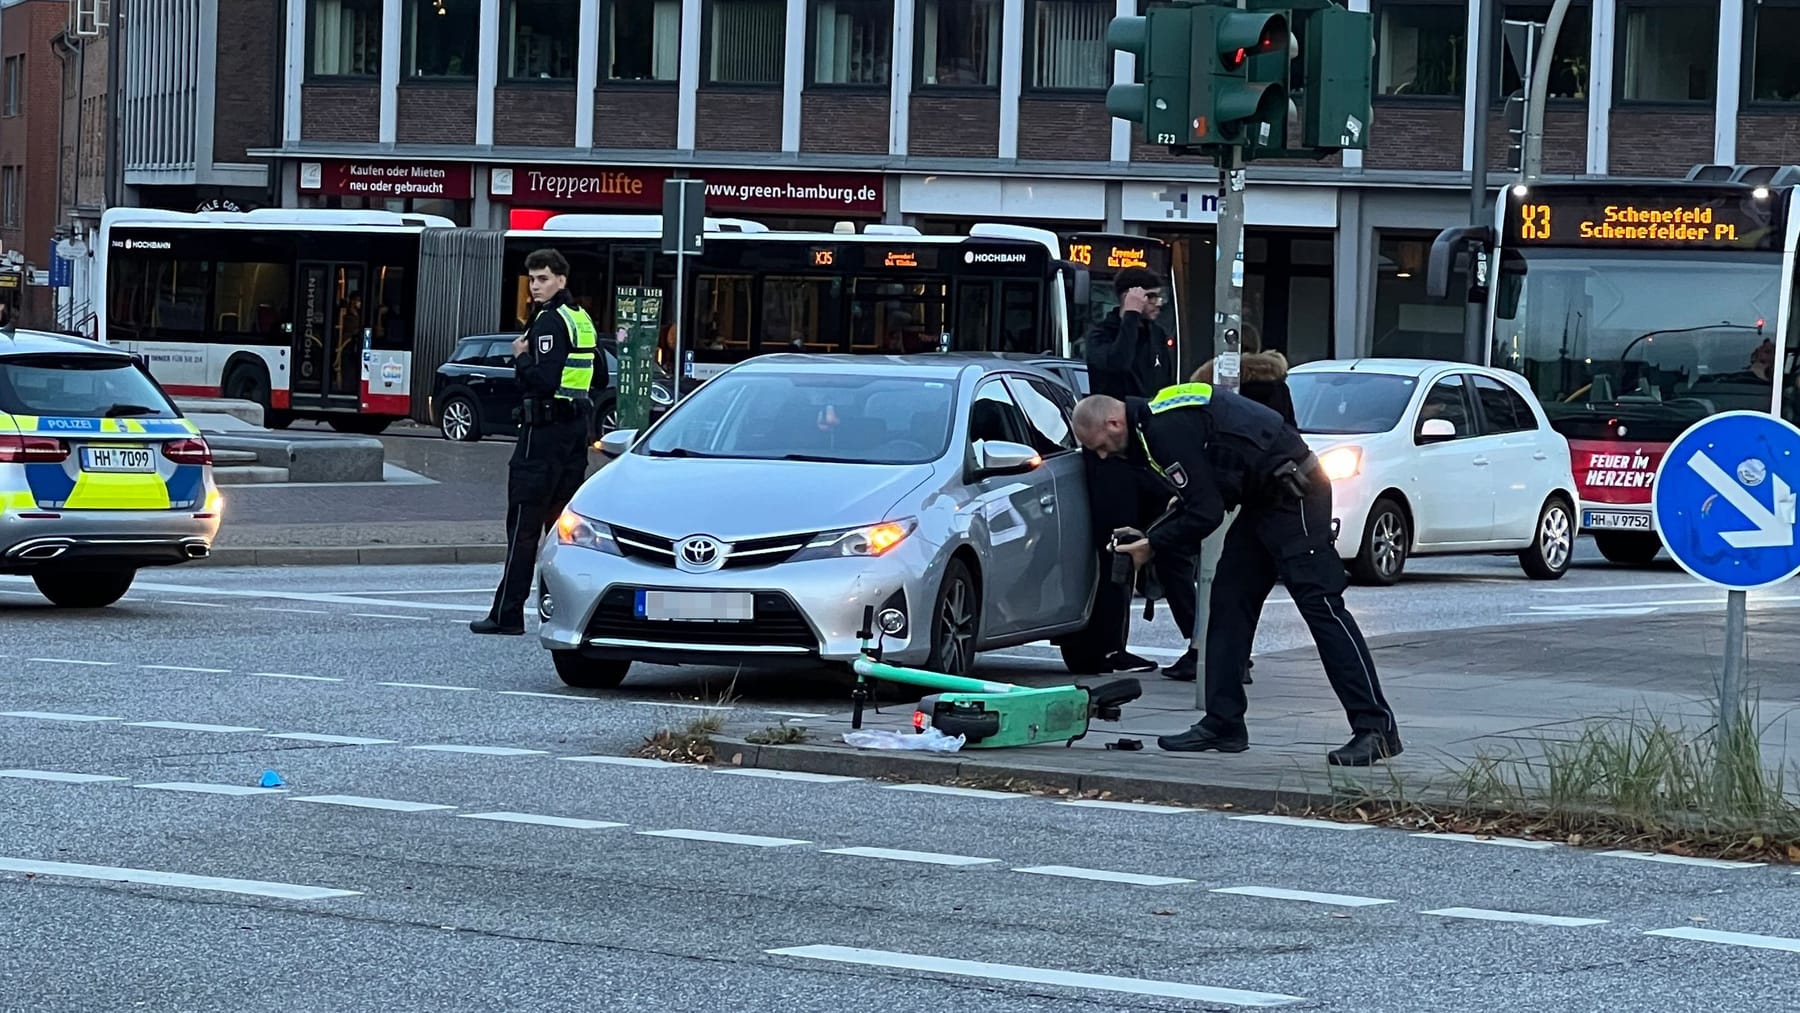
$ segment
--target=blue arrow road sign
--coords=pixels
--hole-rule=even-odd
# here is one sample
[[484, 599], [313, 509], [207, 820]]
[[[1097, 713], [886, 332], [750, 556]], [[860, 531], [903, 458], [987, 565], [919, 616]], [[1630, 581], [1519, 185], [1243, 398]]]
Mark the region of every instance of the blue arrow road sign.
[[1679, 435], [1660, 463], [1652, 490], [1653, 523], [1667, 550], [1686, 571], [1702, 580], [1731, 589], [1752, 590], [1783, 582], [1800, 572], [1800, 547], [1796, 538], [1796, 486], [1800, 486], [1800, 428], [1762, 411], [1732, 411], [1710, 416]]

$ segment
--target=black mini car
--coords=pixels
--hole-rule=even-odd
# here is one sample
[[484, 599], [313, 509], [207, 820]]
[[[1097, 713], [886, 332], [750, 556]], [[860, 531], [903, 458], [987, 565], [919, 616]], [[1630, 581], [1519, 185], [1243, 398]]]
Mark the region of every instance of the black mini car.
[[[518, 428], [512, 414], [523, 398], [514, 378], [512, 342], [516, 334], [485, 334], [462, 338], [449, 360], [436, 370], [431, 401], [431, 415], [446, 440], [474, 442], [488, 435], [516, 435]], [[606, 364], [608, 385], [598, 397], [591, 433], [593, 440], [617, 427], [616, 386], [619, 367], [615, 340], [603, 338], [599, 343]], [[659, 366], [651, 391], [653, 417], [662, 413], [674, 402], [668, 374]]]

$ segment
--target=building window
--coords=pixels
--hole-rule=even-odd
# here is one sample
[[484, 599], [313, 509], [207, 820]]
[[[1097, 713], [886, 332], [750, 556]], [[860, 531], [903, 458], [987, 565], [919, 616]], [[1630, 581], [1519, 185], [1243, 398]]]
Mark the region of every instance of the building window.
[[1117, 8], [1112, 3], [1093, 0], [1037, 0], [1030, 9], [1032, 22], [1028, 50], [1032, 55], [1030, 87], [1049, 90], [1081, 90], [1104, 91], [1111, 83], [1112, 59], [1105, 43], [1106, 29]]
[[20, 227], [22, 215], [22, 177], [21, 168], [14, 166], [7, 166], [0, 170], [0, 225], [9, 228]]
[[891, 66], [893, 13], [889, 0], [811, 0], [813, 36], [812, 84], [885, 86], [891, 82]]
[[1467, 11], [1460, 5], [1436, 3], [1392, 3], [1378, 6], [1376, 86], [1378, 95], [1414, 97], [1457, 97], [1463, 94], [1467, 52]]
[[308, 66], [313, 77], [379, 77], [381, 69], [381, 51], [383, 16], [383, 0], [310, 0], [310, 43], [312, 51]]
[[612, 0], [606, 25], [608, 61], [602, 68], [602, 76], [610, 80], [674, 82], [678, 79], [682, 0]]
[[786, 10], [785, 0], [707, 0], [707, 29], [704, 82], [711, 84], [736, 85], [779, 85], [783, 81]]
[[1429, 235], [1383, 234], [1379, 236], [1374, 308], [1374, 326], [1368, 354], [1372, 356], [1461, 360], [1464, 352], [1464, 305], [1459, 296], [1467, 291], [1466, 268], [1452, 272], [1450, 288], [1452, 299], [1432, 301], [1426, 291], [1426, 269], [1433, 237]]
[[4, 116], [11, 117], [19, 115], [22, 108], [22, 70], [24, 57], [22, 54], [4, 58]]
[[579, 41], [579, 5], [557, 0], [509, 0], [502, 29], [505, 47], [502, 64], [509, 78], [517, 80], [574, 80], [577, 75], [576, 64]]
[[917, 7], [919, 67], [918, 81], [921, 86], [989, 88], [998, 86], [1002, 29], [1002, 0], [922, 0]]
[[1620, 97], [1627, 101], [1658, 102], [1710, 102], [1716, 93], [1718, 9], [1688, 4], [1622, 5], [1623, 30], [1620, 34]]
[[1800, 103], [1800, 62], [1793, 57], [1793, 40], [1800, 38], [1800, 6], [1777, 6], [1768, 2], [1749, 5], [1747, 13], [1754, 42], [1750, 56], [1752, 63], [1749, 100], [1755, 102]]
[[406, 0], [402, 32], [402, 77], [407, 78], [472, 78], [476, 77], [480, 31], [480, 0]]
[[[1591, 48], [1591, 7], [1582, 3], [1571, 3], [1566, 12], [1556, 45], [1547, 94], [1550, 99], [1582, 99], [1587, 97]], [[1497, 103], [1516, 91], [1522, 91], [1525, 85], [1516, 71], [1512, 58], [1504, 53], [1496, 53], [1495, 63], [1499, 64], [1500, 91], [1496, 97]], [[1550, 12], [1550, 5], [1504, 4], [1502, 19], [1547, 24]]]

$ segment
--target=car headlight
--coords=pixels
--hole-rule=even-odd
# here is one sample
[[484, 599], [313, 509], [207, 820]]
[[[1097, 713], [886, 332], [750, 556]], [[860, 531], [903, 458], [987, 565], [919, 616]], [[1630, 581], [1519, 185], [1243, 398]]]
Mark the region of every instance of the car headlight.
[[1359, 472], [1361, 460], [1361, 448], [1345, 446], [1332, 449], [1319, 456], [1321, 466], [1329, 479], [1336, 481], [1352, 477]]
[[673, 394], [669, 387], [660, 382], [653, 382], [650, 388], [650, 396], [653, 403], [660, 406], [667, 406], [672, 404], [674, 400]]
[[556, 526], [557, 536], [559, 544], [590, 549], [608, 554], [622, 555], [609, 527], [602, 522], [584, 516], [566, 508], [559, 517]]
[[853, 557], [877, 557], [889, 552], [917, 529], [917, 522], [914, 517], [871, 525], [830, 531], [819, 534], [806, 546], [793, 556], [792, 560]]

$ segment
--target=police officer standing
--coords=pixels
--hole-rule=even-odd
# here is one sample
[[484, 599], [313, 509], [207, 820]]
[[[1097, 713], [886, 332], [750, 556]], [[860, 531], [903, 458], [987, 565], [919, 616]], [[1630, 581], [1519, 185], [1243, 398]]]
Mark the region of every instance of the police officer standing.
[[538, 545], [585, 479], [593, 404], [591, 391], [605, 388], [608, 382], [604, 361], [597, 355], [596, 324], [566, 291], [568, 263], [555, 249], [539, 249], [526, 258], [530, 292], [538, 308], [526, 333], [513, 341], [515, 377], [524, 395], [518, 418], [522, 427], [509, 464], [507, 533], [507, 551], [501, 580], [488, 616], [471, 622], [470, 631], [479, 634], [523, 635], [524, 610], [535, 569]]
[[[1242, 508], [1226, 535], [1214, 589], [1215, 600], [1265, 596], [1279, 577], [1307, 623], [1329, 680], [1350, 720], [1352, 739], [1326, 756], [1331, 765], [1365, 766], [1402, 752], [1395, 719], [1382, 693], [1368, 648], [1341, 596], [1348, 578], [1331, 540], [1331, 486], [1315, 456], [1279, 413], [1247, 398], [1199, 382], [1166, 388], [1150, 400], [1091, 396], [1078, 403], [1073, 423], [1078, 441], [1100, 457], [1125, 457], [1156, 474], [1179, 499], [1179, 507], [1131, 542], [1135, 531], [1120, 532], [1119, 550], [1140, 566], [1168, 553], [1197, 554], [1201, 542], [1221, 524], [1227, 509]], [[1188, 731], [1158, 738], [1163, 750], [1241, 752], [1248, 748], [1247, 701], [1241, 678], [1254, 635], [1235, 610], [1214, 609], [1206, 643], [1205, 716]]]

